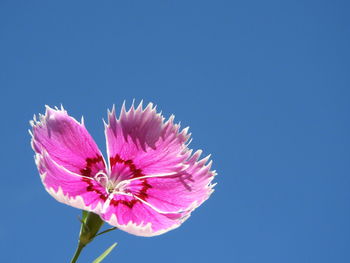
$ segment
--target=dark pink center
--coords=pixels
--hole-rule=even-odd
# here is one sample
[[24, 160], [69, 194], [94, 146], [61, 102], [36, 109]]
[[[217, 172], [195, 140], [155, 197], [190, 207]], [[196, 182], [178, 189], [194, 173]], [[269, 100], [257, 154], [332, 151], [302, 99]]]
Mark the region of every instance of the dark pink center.
[[94, 158], [86, 158], [86, 164], [85, 168], [84, 168], [80, 170], [81, 175], [88, 177], [91, 177], [92, 167], [95, 164], [100, 162], [104, 165], [103, 159], [101, 155], [96, 155], [96, 157]]
[[121, 158], [117, 153], [114, 157], [110, 157], [110, 162], [111, 168], [118, 163], [121, 164], [123, 164], [128, 167], [131, 173], [132, 173], [132, 177], [130, 179], [136, 178], [144, 176], [141, 169], [137, 169], [135, 165], [132, 160], [125, 160]]
[[[139, 170], [135, 165], [132, 160], [123, 160], [117, 153], [114, 157], [110, 157], [110, 162], [111, 168], [118, 163], [119, 164], [123, 164], [128, 167], [132, 175], [130, 179], [137, 178], [145, 176], [140, 168]], [[91, 177], [92, 169], [93, 165], [99, 162], [103, 162], [103, 157], [99, 155], [94, 158], [86, 158], [86, 164], [85, 168], [80, 170], [81, 174], [87, 177]], [[100, 199], [106, 201], [108, 197], [108, 193], [106, 193], [96, 188], [93, 184], [90, 178], [84, 178], [83, 176], [82, 181], [87, 183], [86, 191], [90, 192], [94, 192], [99, 195]], [[146, 177], [145, 179], [141, 179], [141, 183], [142, 187], [138, 193], [132, 193], [137, 197], [145, 201], [148, 197], [147, 190], [152, 187], [147, 181]], [[111, 205], [116, 206], [120, 204], [127, 206], [131, 208], [137, 203], [142, 201], [135, 198], [129, 201], [127, 200], [116, 200], [112, 199], [110, 203]]]

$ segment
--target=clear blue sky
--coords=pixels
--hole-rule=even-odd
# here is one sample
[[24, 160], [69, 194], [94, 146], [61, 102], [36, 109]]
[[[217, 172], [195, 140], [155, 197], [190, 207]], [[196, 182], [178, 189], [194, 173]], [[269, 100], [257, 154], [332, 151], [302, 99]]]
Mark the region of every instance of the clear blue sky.
[[173, 113], [184, 126], [189, 125], [194, 139], [191, 145], [194, 149], [202, 148], [206, 154], [211, 153], [218, 174], [216, 192], [181, 228], [158, 237], [143, 238], [116, 231], [97, 239], [84, 251], [80, 262], [89, 262], [116, 240], [120, 244], [104, 262], [164, 262], [309, 263], [350, 262], [350, 152], [349, 125], [350, 77], [350, 22], [348, 1], [143, 1], [20, 1], [0, 0], [0, 28], [1, 152], [1, 187], [0, 248], [2, 262], [67, 262], [75, 249], [79, 225], [77, 218], [79, 210], [60, 204], [48, 195], [42, 186], [35, 166], [28, 132], [30, 120], [34, 113], [43, 112], [45, 103], [51, 106], [63, 104], [70, 114], [77, 118], [84, 116], [87, 127], [101, 148], [105, 148], [102, 118], [106, 118], [106, 110], [114, 104], [119, 108], [124, 100], [130, 103], [133, 99], [156, 103], [167, 117]]

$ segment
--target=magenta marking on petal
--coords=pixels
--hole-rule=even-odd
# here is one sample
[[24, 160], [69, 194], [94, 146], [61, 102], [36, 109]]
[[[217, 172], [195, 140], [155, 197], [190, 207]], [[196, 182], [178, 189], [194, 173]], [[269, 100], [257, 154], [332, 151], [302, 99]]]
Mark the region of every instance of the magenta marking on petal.
[[148, 196], [147, 191], [149, 189], [153, 187], [147, 182], [147, 179], [143, 179], [142, 182], [142, 188], [136, 196], [140, 198], [145, 201], [146, 200]]
[[82, 177], [82, 181], [88, 184], [87, 188], [86, 186], [86, 191], [90, 192], [94, 192], [98, 194], [99, 194], [100, 199], [103, 199], [101, 200], [106, 201], [108, 198], [107, 194], [103, 192], [96, 188], [95, 187], [89, 178], [86, 178]]
[[138, 178], [144, 176], [141, 169], [137, 169], [135, 165], [132, 160], [123, 160], [117, 153], [114, 157], [110, 157], [110, 163], [111, 167], [118, 163], [126, 165], [129, 169], [132, 174], [132, 177], [128, 179]]
[[103, 166], [104, 167], [105, 167], [104, 160], [103, 162], [103, 157], [100, 155], [96, 155], [96, 157], [94, 158], [86, 158], [86, 164], [85, 168], [81, 169], [80, 168], [80, 173], [84, 176], [91, 177], [91, 173], [92, 171], [91, 169], [92, 165], [101, 162]]
[[115, 199], [111, 200], [110, 205], [117, 206], [120, 204], [122, 204], [129, 207], [130, 208], [132, 208], [137, 202], [141, 202], [140, 201], [136, 199], [128, 200], [130, 201], [126, 200], [113, 200]]
[[[148, 197], [147, 190], [152, 187], [151, 185], [147, 183], [147, 179], [143, 179], [141, 184], [142, 188], [137, 192], [139, 193], [134, 193], [135, 196], [145, 201], [146, 201], [147, 197]], [[112, 205], [117, 206], [120, 204], [122, 204], [131, 208], [138, 202], [142, 202], [141, 201], [137, 199], [127, 200], [116, 200], [112, 199], [110, 203]]]

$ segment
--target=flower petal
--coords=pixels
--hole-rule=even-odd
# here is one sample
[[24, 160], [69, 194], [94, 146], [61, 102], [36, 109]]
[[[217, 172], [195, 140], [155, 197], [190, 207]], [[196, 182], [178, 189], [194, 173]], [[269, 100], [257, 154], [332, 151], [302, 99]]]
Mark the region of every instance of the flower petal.
[[83, 123], [80, 123], [73, 118], [69, 116], [63, 108], [60, 110], [47, 107], [45, 115], [39, 115], [41, 121], [37, 121], [35, 117], [33, 121], [31, 121], [32, 129], [32, 146], [35, 152], [40, 154], [42, 151], [46, 151], [55, 162], [72, 172], [86, 176], [94, 176], [99, 170], [105, 171], [105, 164], [102, 155], [94, 141], [86, 129]]
[[107, 141], [108, 155], [110, 163], [112, 177], [118, 177], [118, 181], [148, 175], [168, 175], [178, 173], [186, 168], [183, 163], [188, 157], [188, 153], [186, 143], [190, 136], [186, 133], [188, 129], [184, 129], [180, 132], [179, 130], [180, 126], [173, 123], [174, 117], [172, 116], [165, 122], [161, 114], [156, 112], [156, 108], [150, 103], [144, 110], [141, 103], [136, 109], [133, 104], [127, 112], [124, 103], [118, 120], [116, 117], [114, 107], [108, 115], [109, 124], [105, 126], [105, 132]]
[[119, 228], [120, 229], [132, 234], [140, 236], [152, 236], [159, 235], [176, 228], [188, 218], [188, 214], [162, 214], [157, 212], [147, 205], [131, 196], [123, 195], [115, 195], [105, 212], [101, 214], [102, 219], [106, 221], [110, 224]]
[[171, 176], [137, 178], [130, 181], [124, 187], [126, 191], [143, 200], [155, 209], [164, 213], [179, 213], [193, 210], [205, 201], [213, 191], [211, 182], [216, 174], [215, 171], [210, 171], [211, 166], [211, 162], [206, 165], [209, 159], [209, 156], [200, 160], [201, 151], [197, 151], [190, 159], [186, 161], [188, 168], [181, 172]]
[[108, 197], [108, 195], [104, 189], [93, 179], [75, 174], [54, 162], [45, 151], [42, 156], [41, 154], [36, 154], [36, 163], [43, 183], [47, 191], [58, 201], [80, 209], [92, 211], [98, 214]]

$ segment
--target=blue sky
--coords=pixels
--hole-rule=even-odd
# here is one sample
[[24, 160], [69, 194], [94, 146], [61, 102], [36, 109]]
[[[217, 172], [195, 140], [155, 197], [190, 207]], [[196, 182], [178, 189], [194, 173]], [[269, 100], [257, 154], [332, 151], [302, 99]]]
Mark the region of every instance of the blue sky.
[[350, 27], [348, 1], [89, 1], [14, 1], [0, 0], [0, 79], [2, 120], [1, 124], [2, 212], [0, 219], [0, 248], [2, 262], [68, 262], [74, 251], [79, 230], [78, 210], [57, 202], [47, 194], [41, 183], [34, 163], [27, 130], [33, 114], [43, 113], [45, 104], [52, 106], [63, 104], [70, 114], [79, 119], [84, 114], [86, 126], [101, 148], [105, 148], [102, 118], [106, 118], [106, 110], [114, 104], [119, 108], [125, 99], [130, 106], [132, 99], [154, 102], [167, 117], [174, 113], [183, 126], [189, 126], [193, 136], [192, 147], [211, 154], [218, 173], [216, 191], [206, 203], [194, 212], [191, 218], [178, 229], [154, 238], [143, 238], [116, 231], [97, 239], [83, 252], [80, 262], [89, 262], [116, 240], [119, 245], [104, 262], [217, 262], [258, 263], [350, 262], [350, 240], [349, 113]]

